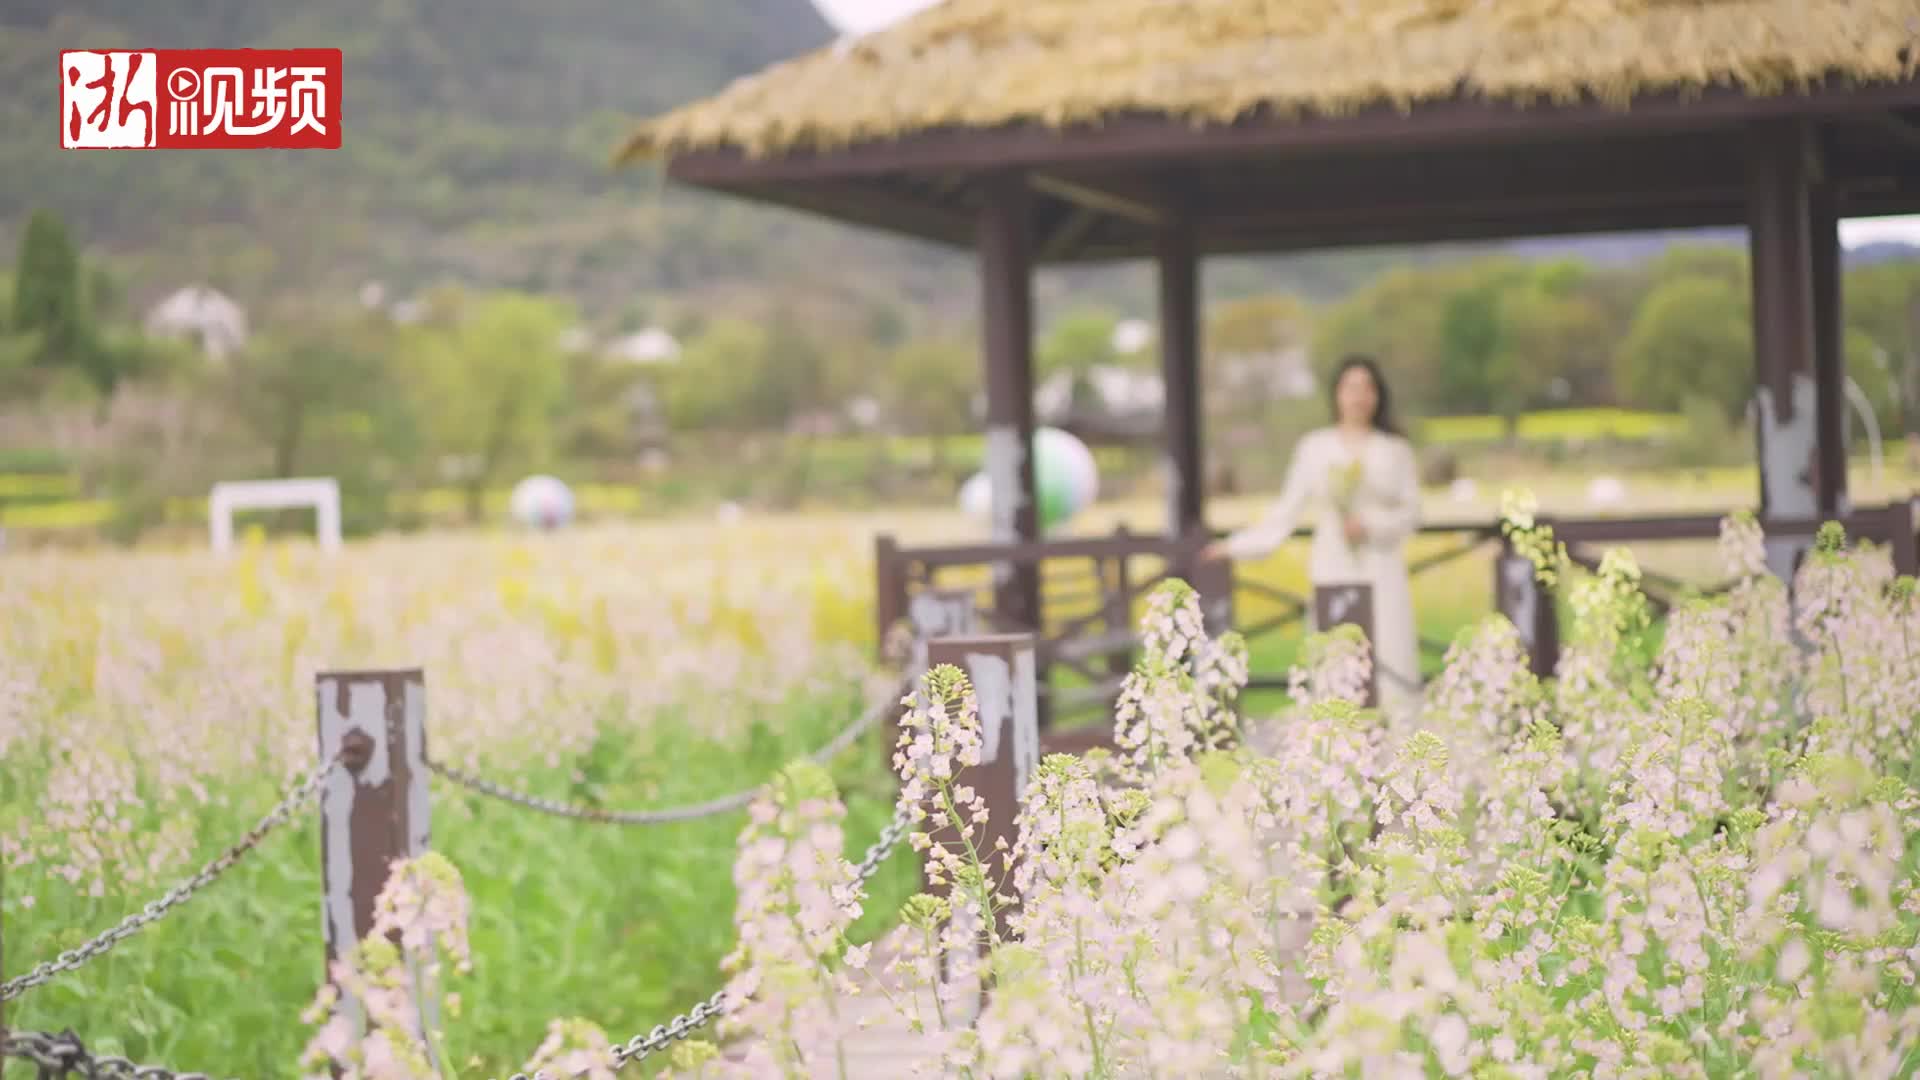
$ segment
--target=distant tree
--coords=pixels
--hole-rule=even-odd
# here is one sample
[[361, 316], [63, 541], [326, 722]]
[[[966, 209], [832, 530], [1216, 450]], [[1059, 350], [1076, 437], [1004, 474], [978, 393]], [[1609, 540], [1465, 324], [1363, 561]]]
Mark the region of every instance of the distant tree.
[[[849, 335], [831, 343], [821, 340], [792, 308], [778, 307], [769, 319], [769, 341], [762, 393], [755, 397], [761, 404], [759, 419], [765, 428], [792, 432], [795, 419], [827, 416], [831, 424], [840, 421], [836, 414], [850, 394], [854, 379], [864, 372], [870, 374], [871, 364], [850, 363], [850, 358], [869, 355], [863, 343]], [[791, 445], [782, 499], [802, 498], [809, 490], [813, 475], [814, 428], [810, 424], [799, 429], [797, 441]]]
[[1439, 359], [1449, 303], [1463, 275], [1458, 267], [1423, 268], [1402, 266], [1387, 271], [1316, 319], [1312, 350], [1317, 368], [1328, 370], [1343, 354], [1364, 353], [1376, 356], [1393, 385], [1397, 400], [1410, 415], [1436, 408], [1443, 394]]
[[1619, 405], [1619, 397], [1613, 376], [1613, 360], [1647, 291], [1647, 280], [1638, 265], [1587, 267], [1581, 278], [1580, 296], [1591, 308], [1598, 325], [1587, 346], [1566, 357], [1560, 375], [1568, 381], [1568, 403], [1592, 406]]
[[32, 389], [32, 380], [28, 377], [39, 351], [39, 337], [31, 333], [0, 329], [0, 402], [29, 397]]
[[1061, 315], [1045, 331], [1039, 342], [1035, 359], [1035, 376], [1038, 381], [1063, 371], [1079, 377], [1094, 367], [1112, 364], [1119, 360], [1113, 346], [1113, 336], [1118, 320], [1108, 312], [1094, 308], [1080, 308]]
[[1281, 293], [1253, 296], [1216, 305], [1207, 315], [1202, 347], [1209, 356], [1240, 356], [1269, 354], [1301, 343], [1308, 333], [1310, 315], [1302, 301], [1294, 295]]
[[561, 451], [570, 456], [607, 458], [627, 454], [634, 450], [634, 394], [646, 392], [654, 380], [655, 371], [608, 356], [598, 350], [589, 348], [571, 352], [567, 357], [564, 393], [554, 440]]
[[1247, 393], [1228, 363], [1244, 364], [1256, 357], [1262, 365], [1276, 354], [1308, 344], [1311, 314], [1297, 296], [1282, 293], [1251, 296], [1214, 305], [1207, 314], [1201, 342], [1207, 368], [1201, 383], [1208, 414], [1231, 426], [1260, 424], [1273, 405], [1266, 395]]
[[848, 342], [835, 349], [822, 342], [794, 310], [780, 305], [768, 317], [768, 345], [754, 400], [757, 407], [754, 419], [767, 429], [785, 428], [799, 415], [830, 409], [845, 399], [850, 371], [833, 361], [848, 351]]
[[1673, 279], [1703, 277], [1718, 280], [1738, 289], [1748, 288], [1750, 271], [1748, 252], [1742, 245], [1686, 244], [1669, 247], [1658, 257], [1645, 264], [1643, 271], [1650, 289]]
[[1507, 283], [1487, 278], [1454, 292], [1445, 303], [1437, 346], [1438, 406], [1451, 412], [1475, 412], [1485, 408], [1489, 398], [1489, 370], [1502, 347], [1500, 297]]
[[93, 321], [100, 322], [115, 319], [120, 315], [124, 296], [121, 284], [111, 271], [103, 266], [95, 265], [84, 268], [83, 309]]
[[972, 428], [969, 404], [981, 383], [980, 368], [975, 351], [960, 342], [947, 339], [921, 339], [909, 341], [887, 355], [883, 368], [883, 393], [888, 414], [909, 432], [930, 438], [934, 466], [943, 468], [947, 461], [947, 438]]
[[82, 374], [103, 394], [111, 391], [117, 374], [110, 366], [110, 356], [98, 346], [86, 308], [81, 260], [62, 220], [50, 211], [38, 210], [29, 218], [21, 239], [12, 300], [11, 331], [35, 336], [32, 364], [47, 369], [67, 368]]
[[1503, 418], [1509, 438], [1515, 434], [1521, 412], [1544, 402], [1556, 380], [1566, 380], [1569, 400], [1577, 387], [1604, 384], [1612, 345], [1607, 311], [1623, 305], [1597, 286], [1598, 278], [1583, 261], [1564, 260], [1542, 263], [1500, 256], [1391, 271], [1323, 316], [1315, 337], [1317, 358], [1323, 367], [1352, 351], [1378, 356], [1410, 414], [1429, 410], [1454, 413], [1493, 412]]
[[898, 306], [888, 301], [877, 300], [870, 303], [866, 325], [866, 333], [869, 343], [880, 349], [889, 350], [899, 347], [907, 340], [909, 329], [908, 319]]
[[1642, 408], [1677, 409], [1694, 396], [1715, 402], [1731, 421], [1744, 415], [1753, 383], [1753, 345], [1747, 292], [1725, 278], [1696, 275], [1671, 278], [1657, 287], [1643, 302], [1615, 359], [1616, 382], [1625, 400]]
[[49, 336], [78, 328], [82, 320], [82, 296], [79, 258], [62, 220], [47, 210], [34, 211], [22, 234], [14, 280], [12, 303], [12, 324], [16, 329], [37, 331]]
[[707, 322], [697, 334], [685, 340], [679, 362], [665, 381], [665, 405], [669, 424], [675, 431], [745, 431], [754, 428], [770, 410], [765, 375], [772, 351], [770, 335], [760, 323], [720, 317]]
[[1879, 264], [1849, 271], [1844, 282], [1844, 316], [1851, 335], [1858, 335], [1857, 353], [1864, 359], [1856, 361], [1856, 345], [1849, 345], [1849, 371], [1859, 365], [1878, 372], [1882, 363], [1899, 405], [1895, 417], [1910, 436], [1920, 435], [1920, 260]]
[[378, 354], [367, 348], [348, 325], [324, 322], [290, 328], [277, 337], [256, 336], [240, 355], [230, 358], [219, 379], [228, 413], [269, 449], [272, 475], [285, 478], [301, 474], [302, 452], [315, 433], [342, 413], [367, 409], [382, 392], [384, 369]]
[[563, 398], [566, 366], [560, 339], [575, 320], [567, 308], [544, 299], [510, 291], [470, 297], [449, 297], [436, 302], [436, 318], [413, 333], [404, 348], [407, 383], [427, 446], [438, 454], [461, 457], [472, 464], [462, 477], [469, 519], [480, 519], [484, 493], [514, 461], [536, 459], [546, 450], [557, 408]]
[[1541, 404], [1551, 384], [1589, 366], [1589, 357], [1601, 352], [1606, 336], [1606, 324], [1598, 306], [1587, 295], [1588, 274], [1583, 262], [1565, 261], [1541, 265], [1497, 295], [1495, 343], [1482, 371], [1484, 405], [1501, 418], [1509, 441], [1517, 435], [1519, 418], [1526, 409]]

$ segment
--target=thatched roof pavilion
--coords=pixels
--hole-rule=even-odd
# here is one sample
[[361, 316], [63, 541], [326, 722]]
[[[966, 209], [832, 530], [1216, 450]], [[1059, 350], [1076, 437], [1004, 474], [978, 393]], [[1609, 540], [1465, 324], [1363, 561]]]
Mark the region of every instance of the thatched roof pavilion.
[[[1920, 211], [1920, 10], [1916, 0], [949, 0], [885, 30], [780, 64], [643, 125], [621, 150], [622, 160], [655, 159], [678, 181], [978, 251], [983, 286], [991, 461], [1009, 490], [1032, 491], [1031, 464], [1020, 451], [1031, 428], [1031, 268], [1037, 263], [1153, 256], [1160, 267], [1169, 453], [1178, 478], [1170, 526], [1181, 533], [1202, 528], [1196, 262], [1203, 254], [1675, 227], [1746, 225], [1751, 228], [1765, 516], [1831, 514], [1845, 499], [1840, 419], [1839, 217]], [[1005, 540], [1036, 538], [1031, 499], [1009, 498], [995, 510]]]

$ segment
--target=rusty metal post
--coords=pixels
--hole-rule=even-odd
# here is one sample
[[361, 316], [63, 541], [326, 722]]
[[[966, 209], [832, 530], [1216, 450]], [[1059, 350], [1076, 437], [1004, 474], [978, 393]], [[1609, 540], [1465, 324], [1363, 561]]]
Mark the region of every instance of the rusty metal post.
[[[320, 758], [343, 755], [345, 768], [332, 771], [320, 791], [323, 920], [328, 982], [333, 962], [345, 956], [373, 927], [375, 903], [396, 860], [418, 856], [428, 850], [430, 812], [426, 763], [424, 677], [420, 669], [320, 673], [315, 676]], [[356, 1026], [365, 1024], [357, 1004], [343, 999], [340, 1006], [353, 1010]]]
[[[1364, 582], [1314, 586], [1314, 628], [1322, 634], [1342, 625], [1353, 625], [1359, 629], [1369, 644], [1370, 656], [1375, 640], [1372, 587]], [[1369, 681], [1362, 707], [1371, 708], [1378, 706], [1380, 675], [1377, 656], [1373, 656], [1369, 671]], [[1405, 678], [1417, 678], [1417, 673], [1398, 673]]]
[[1551, 591], [1539, 581], [1534, 563], [1503, 540], [1501, 551], [1495, 561], [1495, 593], [1497, 610], [1513, 623], [1529, 659], [1530, 670], [1538, 677], [1547, 678], [1554, 672], [1559, 652], [1557, 616]]
[[[1037, 661], [1035, 639], [1032, 634], [1000, 634], [942, 638], [929, 643], [928, 658], [931, 666], [952, 665], [965, 673], [976, 697], [982, 737], [981, 762], [963, 773], [964, 783], [975, 789], [988, 807], [988, 821], [972, 840], [984, 863], [1003, 875], [992, 880], [997, 887], [1011, 878], [1010, 856], [995, 857], [1002, 838], [1011, 847], [1017, 835], [1016, 821], [1028, 780], [1038, 766], [1039, 752]], [[951, 828], [932, 833], [936, 843], [960, 843], [958, 831]], [[1010, 931], [1008, 912], [1002, 910], [997, 919], [1003, 939]]]

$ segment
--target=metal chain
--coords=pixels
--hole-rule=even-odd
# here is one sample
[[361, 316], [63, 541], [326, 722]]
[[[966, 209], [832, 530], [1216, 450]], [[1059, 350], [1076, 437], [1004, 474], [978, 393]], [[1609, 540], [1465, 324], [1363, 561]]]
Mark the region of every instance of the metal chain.
[[905, 806], [896, 807], [895, 814], [873, 844], [868, 847], [861, 862], [856, 867], [856, 881], [863, 886], [872, 878], [886, 858], [912, 828], [913, 820], [911, 813]]
[[62, 974], [73, 971], [154, 922], [219, 877], [258, 845], [267, 834], [287, 820], [295, 809], [312, 797], [323, 780], [338, 762], [336, 758], [317, 767], [293, 789], [239, 841], [193, 876], [112, 928], [77, 948], [62, 953], [54, 960], [41, 963], [26, 974], [0, 984], [0, 1003], [12, 1000]]
[[[437, 775], [472, 790], [522, 807], [557, 816], [599, 823], [623, 825], [651, 825], [688, 821], [730, 812], [747, 806], [762, 791], [760, 786], [697, 803], [646, 810], [613, 810], [567, 803], [532, 795], [428, 758], [427, 765]], [[824, 764], [847, 748], [899, 703], [907, 684], [902, 682], [896, 693], [875, 703], [831, 741], [809, 754], [807, 760]]]
[[745, 790], [701, 803], [639, 811], [611, 810], [565, 803], [528, 794], [482, 778], [429, 758], [426, 764], [433, 773], [473, 791], [525, 808], [556, 816], [599, 823], [623, 825], [651, 825], [693, 820], [728, 812], [748, 805], [760, 789]]
[[[645, 1035], [636, 1035], [624, 1045], [617, 1045], [612, 1049], [613, 1069], [617, 1071], [650, 1055], [688, 1036], [723, 1013], [725, 1006], [725, 989], [723, 988], [685, 1014], [676, 1017], [669, 1023], [657, 1026]], [[583, 1072], [575, 1074], [574, 1080], [587, 1074]]]
[[[725, 1012], [725, 988], [694, 1006], [688, 1012], [612, 1048], [612, 1068], [617, 1071], [683, 1039]], [[856, 866], [855, 880], [863, 886], [874, 876], [879, 867], [912, 827], [912, 817], [906, 808], [900, 807]], [[514, 1074], [509, 1080], [551, 1080], [543, 1070], [530, 1076], [523, 1073]], [[590, 1069], [574, 1073], [568, 1080], [577, 1080], [590, 1074]]]
[[210, 1080], [206, 1074], [194, 1072], [175, 1072], [160, 1066], [138, 1065], [121, 1056], [96, 1056], [88, 1052], [75, 1033], [70, 1030], [57, 1035], [41, 1032], [0, 1032], [0, 1063], [11, 1057], [35, 1065], [42, 1078], [76, 1075], [91, 1080]]

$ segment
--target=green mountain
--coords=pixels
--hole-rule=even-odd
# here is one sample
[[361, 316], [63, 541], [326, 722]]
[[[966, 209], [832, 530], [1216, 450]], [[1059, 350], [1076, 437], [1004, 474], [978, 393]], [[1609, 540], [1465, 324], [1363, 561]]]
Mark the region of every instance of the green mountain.
[[[832, 33], [807, 0], [8, 0], [0, 11], [0, 258], [34, 207], [50, 207], [65, 217], [91, 258], [109, 258], [137, 305], [189, 282], [210, 282], [250, 307], [345, 299], [375, 279], [395, 298], [443, 280], [570, 294], [608, 330], [706, 312], [750, 313], [779, 302], [871, 327], [903, 308], [950, 319], [972, 319], [976, 296], [965, 255], [665, 185], [651, 169], [612, 170], [609, 155], [636, 118], [717, 90], [734, 78], [830, 41]], [[58, 148], [57, 55], [62, 48], [339, 46], [345, 52], [345, 147], [333, 152], [226, 151], [70, 152]], [[1338, 295], [1410, 253], [1378, 250], [1331, 256], [1208, 264], [1212, 297], [1291, 289], [1319, 299]], [[1148, 315], [1155, 295], [1149, 271], [1138, 266], [1044, 274], [1038, 286], [1043, 315], [1086, 301]]]
[[[18, 0], [0, 7], [0, 230], [9, 242], [34, 206], [49, 206], [65, 216], [91, 252], [113, 256], [135, 286], [152, 292], [204, 278], [250, 302], [350, 289], [375, 278], [402, 292], [445, 278], [573, 293], [602, 314], [661, 295], [772, 284], [817, 270], [823, 244], [850, 248], [856, 262], [926, 262], [917, 249], [694, 193], [665, 190], [651, 170], [612, 170], [610, 153], [635, 118], [718, 89], [734, 77], [831, 40], [831, 31], [805, 0], [147, 0]], [[57, 146], [57, 54], [62, 47], [338, 46], [345, 52], [345, 146], [336, 152], [65, 152]]]

